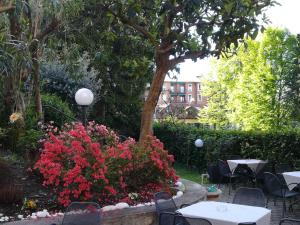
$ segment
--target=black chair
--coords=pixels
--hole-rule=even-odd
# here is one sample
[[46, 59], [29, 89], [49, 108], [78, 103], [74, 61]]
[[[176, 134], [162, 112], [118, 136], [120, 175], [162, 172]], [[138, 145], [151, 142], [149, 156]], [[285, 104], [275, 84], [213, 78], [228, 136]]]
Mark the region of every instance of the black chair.
[[207, 172], [209, 176], [209, 181], [212, 183], [218, 183], [220, 180], [221, 175], [219, 171], [218, 165], [216, 164], [209, 164], [207, 167]]
[[283, 218], [282, 220], [281, 218], [279, 225], [293, 225], [300, 224], [300, 219], [285, 218]]
[[219, 159], [218, 162], [218, 166], [219, 172], [221, 176], [220, 175], [220, 179], [219, 183], [221, 183], [224, 177], [225, 178], [229, 179], [229, 196], [230, 194], [230, 190], [232, 185], [232, 181], [235, 179], [239, 178], [240, 176], [238, 174], [234, 173], [232, 173], [227, 163], [222, 160]]
[[174, 225], [175, 223], [174, 224], [175, 220], [175, 215], [177, 214], [170, 212], [161, 212], [159, 215], [159, 225]]
[[203, 218], [194, 218], [186, 217], [182, 215], [175, 215], [175, 219], [174, 224], [177, 225], [177, 224], [180, 225], [211, 225], [213, 224], [209, 221]]
[[282, 173], [287, 172], [293, 171], [294, 169], [293, 170], [293, 166], [292, 164], [284, 163], [279, 163], [275, 164], [275, 173], [276, 175], [282, 183], [284, 185], [286, 185], [286, 183], [284, 178], [282, 174]]
[[267, 172], [272, 172], [270, 173], [274, 172], [273, 169], [273, 164], [269, 162], [268, 163], [259, 165], [257, 169], [256, 170], [256, 182], [260, 184], [263, 184], [264, 178], [264, 173]]
[[182, 205], [178, 208], [170, 193], [164, 192], [159, 192], [154, 194], [154, 198], [156, 209], [157, 214], [160, 216], [161, 213], [166, 212], [171, 213], [175, 213], [178, 209], [188, 205], [189, 204], [184, 204]]
[[250, 167], [246, 164], [238, 164], [238, 165], [235, 170], [234, 173], [240, 176], [240, 179], [247, 182], [250, 181], [254, 187], [256, 183], [256, 175], [254, 171], [252, 171]]
[[62, 225], [86, 225], [84, 224], [93, 225], [97, 225], [101, 224], [101, 215], [100, 211], [101, 211], [100, 207], [97, 203], [91, 202], [72, 202], [68, 207], [65, 213], [63, 218]]
[[232, 203], [237, 204], [253, 206], [262, 207], [266, 207], [267, 200], [262, 190], [258, 188], [250, 188], [242, 187], [237, 190], [233, 199]]
[[[283, 217], [286, 211], [286, 198], [290, 198], [294, 197], [298, 195], [298, 193], [294, 191], [290, 191], [287, 187], [286, 185], [282, 185], [282, 183], [277, 176], [271, 173], [267, 172], [265, 172], [264, 175], [264, 185], [267, 192], [274, 197], [274, 206], [276, 203], [276, 199], [278, 198], [282, 198], [283, 200], [283, 209], [282, 213]], [[267, 198], [267, 202], [268, 204], [268, 200]]]

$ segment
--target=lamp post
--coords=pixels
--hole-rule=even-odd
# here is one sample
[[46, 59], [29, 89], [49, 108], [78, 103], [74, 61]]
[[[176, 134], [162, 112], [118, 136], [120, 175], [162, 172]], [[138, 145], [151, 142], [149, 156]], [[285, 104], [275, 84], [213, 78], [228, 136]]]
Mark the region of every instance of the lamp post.
[[76, 103], [82, 107], [83, 113], [82, 117], [82, 121], [84, 125], [85, 127], [87, 123], [87, 110], [88, 106], [92, 103], [94, 99], [94, 95], [93, 95], [92, 91], [86, 88], [80, 88], [75, 94], [75, 99]]
[[[187, 168], [190, 168], [191, 164], [190, 166], [190, 161], [192, 157], [192, 149], [194, 148], [190, 148], [190, 146], [191, 145], [189, 144], [187, 149], [186, 158], [187, 156], [186, 160], [186, 164]], [[203, 147], [204, 143], [201, 139], [197, 138], [199, 139], [197, 139], [194, 141], [194, 145], [197, 149]], [[188, 143], [192, 143], [193, 140], [189, 138], [188, 141], [190, 142]]]

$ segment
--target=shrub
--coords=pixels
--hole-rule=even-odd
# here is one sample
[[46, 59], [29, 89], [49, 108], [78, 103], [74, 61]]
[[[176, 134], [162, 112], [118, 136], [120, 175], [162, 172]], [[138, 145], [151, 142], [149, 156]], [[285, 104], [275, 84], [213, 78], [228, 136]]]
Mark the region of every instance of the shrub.
[[54, 121], [54, 122], [57, 126], [73, 121], [75, 117], [74, 113], [72, 111], [69, 106], [67, 102], [65, 102], [59, 97], [53, 94], [43, 94], [42, 97], [42, 101], [43, 105], [51, 106], [49, 107], [44, 107], [44, 121], [47, 122]]
[[56, 94], [62, 99], [68, 102], [71, 107], [75, 108], [77, 105], [74, 100], [74, 96], [76, 92], [79, 88], [85, 87], [91, 89], [93, 93], [95, 98], [94, 103], [98, 99], [100, 95], [101, 81], [98, 77], [98, 73], [95, 69], [90, 66], [90, 60], [88, 54], [83, 54], [83, 56], [79, 58], [76, 64], [72, 63], [67, 64], [63, 64], [57, 61], [43, 62], [41, 67], [42, 85], [43, 90], [49, 93]]
[[154, 193], [163, 189], [169, 191], [171, 187], [177, 179], [175, 172], [171, 167], [174, 158], [163, 148], [163, 144], [157, 139], [149, 136], [143, 148], [140, 146], [134, 140], [130, 138], [121, 143], [116, 134], [111, 130], [104, 126], [90, 122], [86, 129], [81, 123], [75, 123], [71, 125], [67, 125], [56, 135], [50, 133], [50, 137], [45, 141], [43, 151], [39, 160], [36, 164], [35, 168], [40, 171], [44, 179], [44, 185], [53, 187], [54, 192], [57, 194], [59, 203], [65, 206], [71, 202], [77, 200], [88, 201], [92, 200], [104, 205], [116, 203], [122, 201], [132, 204], [151, 200]]
[[[267, 132], [259, 132], [223, 130], [215, 130], [200, 128], [190, 124], [164, 122], [162, 123], [156, 123], [154, 127], [154, 133], [165, 145], [172, 155], [173, 154], [177, 162], [184, 163], [201, 170], [205, 169], [208, 162], [212, 162], [218, 159], [226, 159], [230, 155], [240, 155], [245, 158], [255, 158], [266, 159], [272, 162], [283, 162], [296, 164], [300, 158], [300, 152], [298, 151], [300, 144], [300, 135], [297, 131]], [[198, 138], [204, 139], [204, 146], [200, 149], [196, 149], [193, 142]]]

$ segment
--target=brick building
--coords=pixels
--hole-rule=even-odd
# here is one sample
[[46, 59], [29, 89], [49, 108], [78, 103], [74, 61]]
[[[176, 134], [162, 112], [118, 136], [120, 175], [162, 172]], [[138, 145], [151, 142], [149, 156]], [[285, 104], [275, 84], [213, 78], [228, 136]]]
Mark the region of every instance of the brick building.
[[[197, 112], [207, 104], [207, 99], [202, 93], [201, 84], [199, 78], [192, 81], [185, 81], [171, 80], [169, 79], [165, 81], [162, 90], [157, 106], [156, 111], [156, 118], [161, 118], [172, 110], [174, 111], [177, 110], [179, 117], [186, 117], [190, 108], [194, 108]], [[195, 116], [190, 117], [196, 117]]]

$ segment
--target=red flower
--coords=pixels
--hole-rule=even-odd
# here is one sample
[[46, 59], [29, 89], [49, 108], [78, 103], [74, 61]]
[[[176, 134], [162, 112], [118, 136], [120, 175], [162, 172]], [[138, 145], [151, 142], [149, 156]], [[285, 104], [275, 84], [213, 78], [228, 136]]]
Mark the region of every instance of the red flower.
[[[86, 128], [79, 123], [75, 123], [71, 125], [67, 124], [63, 130], [54, 134], [50, 133], [48, 138], [44, 141], [44, 147], [40, 158], [35, 166], [43, 176], [45, 186], [51, 186], [57, 194], [59, 203], [66, 206], [72, 201], [81, 200], [90, 200], [99, 201], [101, 205], [112, 204], [125, 200], [128, 204], [135, 204], [139, 201], [151, 201], [155, 192], [162, 190], [170, 190], [170, 186], [178, 179], [171, 165], [174, 159], [163, 147], [163, 144], [155, 137], [149, 136], [144, 147], [139, 146], [134, 139], [130, 138], [123, 142], [119, 142], [117, 135], [111, 130], [103, 125], [96, 124], [95, 122], [90, 122]], [[127, 198], [129, 193], [136, 193], [139, 197], [136, 199]], [[105, 145], [100, 145], [100, 143], [105, 143]]]

